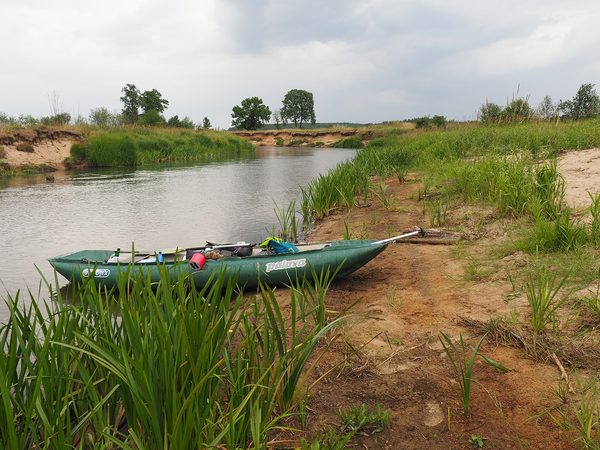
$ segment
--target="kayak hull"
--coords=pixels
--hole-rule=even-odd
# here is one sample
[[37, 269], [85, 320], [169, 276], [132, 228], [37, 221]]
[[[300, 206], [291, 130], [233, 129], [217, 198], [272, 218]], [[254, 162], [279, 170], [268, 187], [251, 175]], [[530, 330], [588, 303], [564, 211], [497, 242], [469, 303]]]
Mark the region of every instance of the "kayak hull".
[[313, 276], [328, 271], [337, 278], [350, 274], [374, 258], [385, 249], [387, 245], [368, 240], [350, 240], [346, 241], [335, 241], [322, 248], [286, 254], [272, 255], [267, 254], [244, 257], [231, 256], [215, 260], [208, 260], [200, 270], [192, 269], [186, 260], [176, 262], [152, 263], [120, 263], [108, 262], [114, 252], [106, 250], [85, 250], [53, 258], [48, 261], [56, 271], [72, 282], [80, 283], [93, 276], [97, 284], [101, 284], [110, 288], [117, 287], [120, 278], [124, 276], [132, 277], [143, 276], [150, 279], [154, 283], [160, 280], [160, 266], [164, 267], [171, 283], [177, 282], [183, 272], [185, 277], [196, 289], [201, 289], [213, 278], [222, 273], [225, 278], [235, 277], [240, 288], [247, 289], [256, 288], [260, 282], [272, 286], [287, 285], [304, 280], [312, 280]]

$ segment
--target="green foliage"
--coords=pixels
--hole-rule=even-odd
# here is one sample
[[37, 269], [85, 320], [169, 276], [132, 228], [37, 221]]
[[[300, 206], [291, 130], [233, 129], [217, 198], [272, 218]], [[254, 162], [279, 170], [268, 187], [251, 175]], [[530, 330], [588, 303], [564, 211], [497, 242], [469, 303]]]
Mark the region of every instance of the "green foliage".
[[439, 338], [444, 350], [452, 365], [455, 374], [458, 379], [463, 409], [464, 414], [468, 414], [470, 409], [471, 391], [472, 373], [476, 357], [479, 356], [487, 363], [503, 373], [509, 370], [499, 363], [479, 353], [479, 349], [486, 336], [485, 334], [481, 337], [475, 346], [471, 348], [470, 355], [468, 351], [467, 346], [461, 333], [457, 346], [445, 333], [440, 332], [441, 336]]
[[71, 120], [71, 114], [64, 112], [62, 113], [58, 113], [51, 116], [42, 117], [40, 120], [41, 124], [49, 126], [57, 126], [69, 124]]
[[260, 128], [264, 123], [268, 121], [271, 115], [271, 111], [263, 102], [263, 100], [258, 97], [253, 97], [242, 100], [241, 104], [233, 107], [232, 114], [232, 125], [235, 127], [247, 130], [254, 130]]
[[147, 125], [152, 126], [161, 125], [165, 124], [165, 120], [163, 116], [156, 110], [148, 110], [142, 114], [139, 118], [138, 122], [142, 125]]
[[364, 147], [362, 140], [356, 136], [352, 136], [350, 137], [344, 138], [336, 142], [332, 147], [337, 148], [359, 149]]
[[129, 137], [115, 134], [102, 134], [90, 137], [89, 148], [86, 155], [89, 163], [92, 167], [110, 167], [114, 166], [121, 167], [134, 167], [137, 163], [137, 146], [134, 140]]
[[567, 300], [568, 294], [558, 298], [559, 291], [564, 287], [568, 279], [569, 275], [567, 275], [558, 282], [556, 276], [550, 269], [544, 267], [535, 274], [531, 273], [525, 286], [525, 290], [531, 310], [530, 322], [534, 333], [540, 333], [545, 330], [547, 323], [556, 323], [556, 310]]
[[286, 209], [280, 208], [275, 204], [274, 210], [279, 226], [278, 235], [283, 241], [298, 242], [298, 220], [296, 216], [296, 201], [294, 198]]
[[141, 97], [141, 93], [134, 84], [127, 84], [123, 89], [122, 87], [123, 96], [119, 98], [123, 104], [122, 115], [126, 123], [135, 124], [138, 120]]
[[360, 432], [363, 433], [372, 434], [383, 431], [389, 423], [390, 413], [388, 409], [383, 409], [382, 405], [376, 403], [374, 411], [370, 411], [364, 403], [360, 405], [354, 406], [340, 412], [340, 416], [342, 423], [342, 430], [348, 432], [355, 434]]
[[107, 108], [103, 107], [99, 107], [91, 110], [89, 116], [89, 124], [99, 127], [107, 127], [119, 125], [118, 124], [119, 121], [117, 116], [111, 113]]
[[276, 141], [276, 145], [281, 147], [285, 145], [285, 142], [283, 138], [279, 137], [277, 137], [275, 143]]
[[177, 128], [181, 128], [181, 122], [177, 114], [167, 120], [166, 125], [169, 127]]
[[59, 292], [50, 291], [51, 302], [31, 298], [25, 307], [18, 297], [6, 299], [9, 317], [0, 329], [0, 447], [5, 448], [233, 448], [264, 448], [271, 432], [285, 427], [280, 421], [290, 414], [308, 359], [321, 339], [341, 321], [337, 318], [326, 324], [319, 322], [309, 295], [303, 285], [296, 286], [291, 301], [291, 317], [286, 321], [271, 289], [264, 287], [245, 303], [242, 297], [234, 295], [235, 279], [225, 283], [222, 275], [200, 291], [186, 289], [186, 270], [178, 271], [178, 282], [172, 286], [166, 269], [161, 268], [161, 282], [153, 285], [141, 275], [122, 276], [118, 291], [108, 292], [94, 285], [93, 278], [74, 288], [72, 303], [65, 302]]
[[155, 89], [153, 89], [148, 91], [144, 91], [139, 98], [139, 102], [140, 106], [145, 113], [152, 111], [154, 111], [160, 114], [168, 107], [169, 103], [167, 100], [162, 98], [162, 94]]
[[559, 102], [558, 109], [563, 115], [563, 117], [574, 120], [578, 120], [592, 117], [600, 113], [600, 98], [594, 88], [594, 84], [589, 83], [581, 85], [581, 86], [573, 99]]
[[547, 94], [543, 99], [539, 105], [537, 109], [537, 113], [541, 119], [547, 120], [551, 120], [556, 118], [558, 113], [557, 106], [553, 103], [552, 98]]
[[292, 121], [296, 127], [302, 128], [303, 122], [309, 122], [313, 124], [316, 122], [313, 94], [307, 91], [298, 89], [292, 89], [286, 93], [282, 102], [283, 106], [280, 111], [280, 114], [283, 121]]
[[210, 129], [212, 127], [211, 124], [211, 123], [208, 117], [204, 117], [203, 119], [202, 126], [203, 129]]
[[534, 115], [534, 111], [530, 106], [527, 99], [515, 98], [502, 110], [501, 116], [501, 120], [505, 123], [520, 123], [529, 121]]
[[483, 448], [484, 446], [484, 442], [486, 438], [480, 435], [471, 434], [468, 442], [472, 445], [478, 448]]
[[446, 126], [447, 120], [445, 116], [437, 115], [432, 116], [434, 117], [425, 116], [416, 118], [410, 120], [414, 123], [416, 128], [429, 128], [433, 127], [442, 128]]
[[501, 107], [495, 103], [486, 101], [486, 103], [481, 106], [478, 115], [480, 121], [485, 124], [492, 124], [500, 122], [502, 111]]
[[87, 157], [87, 148], [84, 144], [80, 143], [74, 143], [71, 147], [70, 152], [71, 156], [77, 161], [82, 161], [86, 159]]
[[[93, 166], [114, 167], [130, 167], [134, 165], [178, 161], [194, 161], [215, 160], [227, 158], [234, 154], [250, 153], [254, 150], [251, 144], [232, 134], [212, 131], [201, 132], [190, 130], [156, 129], [139, 128], [105, 130], [94, 133], [90, 139], [90, 143], [86, 158], [89, 164]], [[127, 149], [124, 155], [120, 149], [124, 144]], [[130, 141], [126, 146], [122, 141]], [[92, 151], [92, 142], [96, 143]]]

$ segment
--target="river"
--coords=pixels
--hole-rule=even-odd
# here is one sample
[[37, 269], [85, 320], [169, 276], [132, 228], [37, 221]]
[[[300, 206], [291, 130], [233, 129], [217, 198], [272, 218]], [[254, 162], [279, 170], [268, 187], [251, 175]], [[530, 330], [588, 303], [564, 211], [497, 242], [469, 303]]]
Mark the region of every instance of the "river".
[[[273, 202], [286, 207], [299, 193], [299, 187], [355, 154], [355, 150], [278, 147], [258, 147], [253, 155], [234, 160], [184, 166], [154, 168], [131, 171], [97, 170], [57, 173], [54, 183], [46, 183], [44, 175], [0, 181], [0, 299], [21, 289], [24, 303], [28, 301], [22, 293], [28, 288], [38, 297], [41, 277], [36, 268], [49, 280], [53, 280], [53, 272], [46, 260], [51, 257], [83, 249], [128, 249], [134, 242], [136, 248], [146, 250], [203, 245], [206, 240], [214, 242], [261, 241], [277, 223]], [[6, 319], [7, 311], [3, 301], [0, 305], [0, 323]], [[47, 297], [46, 288], [41, 286], [42, 297]], [[61, 285], [67, 283], [59, 276]]]

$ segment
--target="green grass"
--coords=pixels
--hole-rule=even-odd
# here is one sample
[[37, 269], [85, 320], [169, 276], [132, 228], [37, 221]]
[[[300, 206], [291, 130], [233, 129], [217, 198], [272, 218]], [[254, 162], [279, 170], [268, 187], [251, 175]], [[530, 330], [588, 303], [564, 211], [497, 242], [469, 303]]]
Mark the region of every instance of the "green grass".
[[556, 324], [556, 312], [561, 305], [567, 300], [568, 295], [563, 295], [559, 297], [559, 293], [563, 288], [568, 280], [568, 275], [558, 280], [555, 274], [545, 267], [534, 274], [530, 274], [529, 278], [525, 285], [525, 290], [528, 302], [531, 309], [530, 323], [534, 333], [539, 333], [543, 332], [549, 323]]
[[480, 347], [486, 336], [485, 333], [474, 346], [470, 348], [470, 353], [461, 333], [458, 343], [456, 345], [449, 336], [442, 332], [440, 332], [439, 340], [452, 365], [454, 373], [457, 378], [463, 411], [465, 415], [469, 413], [471, 405], [471, 387], [473, 379], [473, 368], [477, 356], [481, 357], [484, 361], [502, 372], [506, 372], [509, 370], [499, 363], [486, 357], [479, 352]]
[[365, 147], [360, 137], [352, 136], [353, 137], [348, 137], [340, 140], [333, 144], [332, 147], [337, 148], [359, 149]]
[[217, 160], [226, 156], [241, 154], [248, 154], [253, 151], [252, 145], [246, 141], [232, 134], [225, 132], [146, 128], [140, 127], [93, 131], [88, 139], [87, 145], [75, 144], [70, 151], [75, 160], [84, 160], [92, 167], [133, 167], [155, 163], [178, 162], [185, 161], [190, 162], [203, 161], [208, 159]]
[[283, 422], [304, 394], [303, 382], [306, 365], [319, 340], [338, 324], [340, 319], [326, 321], [324, 313], [324, 292], [329, 284], [329, 274], [322, 274], [319, 283], [309, 291], [304, 284], [295, 287], [289, 310], [282, 311], [271, 289], [263, 286], [258, 294], [246, 300], [234, 293], [234, 282], [225, 283], [221, 276], [199, 292], [186, 288], [185, 271], [181, 271], [178, 283], [170, 285], [166, 271], [161, 273], [161, 282], [154, 286], [142, 276], [122, 277], [119, 292], [111, 293], [96, 287], [91, 280], [76, 288], [69, 303], [63, 300], [59, 292], [50, 292], [51, 302], [31, 297], [30, 307], [22, 307], [20, 297], [5, 299], [10, 316], [0, 330], [0, 448], [195, 448], [222, 447], [231, 448], [264, 448], [269, 432], [286, 427]]

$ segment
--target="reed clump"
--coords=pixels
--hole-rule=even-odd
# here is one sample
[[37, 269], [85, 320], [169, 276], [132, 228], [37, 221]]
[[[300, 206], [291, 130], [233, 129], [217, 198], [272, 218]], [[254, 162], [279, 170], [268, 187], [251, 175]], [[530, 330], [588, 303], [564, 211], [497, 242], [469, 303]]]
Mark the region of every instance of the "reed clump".
[[170, 285], [168, 273], [163, 269], [159, 284], [153, 285], [141, 274], [131, 273], [121, 279], [118, 292], [109, 292], [97, 287], [91, 279], [75, 289], [71, 303], [67, 303], [58, 292], [51, 292], [52, 302], [31, 298], [30, 306], [21, 308], [19, 296], [5, 300], [10, 312], [8, 322], [0, 327], [0, 448], [230, 448], [265, 447], [269, 431], [284, 427], [282, 419], [292, 414], [292, 405], [305, 393], [299, 389], [305, 374], [305, 367], [319, 340], [342, 319], [324, 320], [324, 292], [329, 284], [327, 274], [321, 274], [319, 283], [309, 292], [304, 284], [296, 285], [290, 312], [281, 310], [271, 289], [264, 286], [249, 300], [235, 294], [235, 280], [225, 281], [224, 273], [201, 290], [188, 289], [190, 282], [182, 269], [177, 283]]
[[100, 129], [93, 132], [88, 139], [87, 145], [75, 144], [71, 151], [73, 159], [86, 161], [92, 167], [132, 167], [155, 163], [178, 162], [191, 162], [207, 160], [217, 160], [227, 155], [250, 154], [253, 150], [252, 144], [233, 134], [207, 130], [203, 131], [141, 128]]

